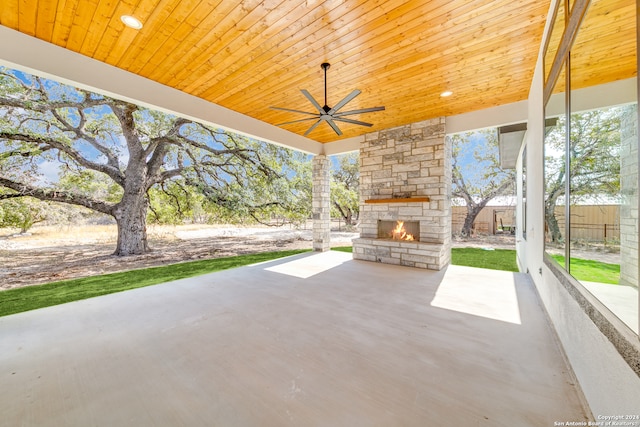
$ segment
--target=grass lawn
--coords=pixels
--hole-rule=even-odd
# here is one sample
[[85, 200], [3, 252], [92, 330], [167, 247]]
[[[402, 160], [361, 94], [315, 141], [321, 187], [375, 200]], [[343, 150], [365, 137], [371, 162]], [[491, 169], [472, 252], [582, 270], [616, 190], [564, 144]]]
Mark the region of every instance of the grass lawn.
[[[570, 258], [570, 270], [572, 276], [579, 280], [611, 284], [618, 284], [620, 276], [620, 264], [610, 264], [597, 261], [574, 258]], [[561, 266], [565, 266], [565, 257], [561, 255], [551, 255]]]
[[163, 266], [68, 280], [8, 290], [0, 292], [0, 316], [5, 316], [11, 314], [93, 297], [157, 284], [180, 279], [271, 260], [304, 252], [309, 250], [291, 250], [287, 251], [269, 252], [181, 263]]
[[345, 246], [343, 247], [335, 247], [331, 248], [331, 250], [343, 252], [350, 253], [352, 253], [353, 250], [352, 246]]
[[516, 261], [516, 250], [504, 249], [487, 250], [480, 248], [452, 248], [452, 259], [451, 264], [456, 265], [481, 268], [517, 272], [519, 272]]

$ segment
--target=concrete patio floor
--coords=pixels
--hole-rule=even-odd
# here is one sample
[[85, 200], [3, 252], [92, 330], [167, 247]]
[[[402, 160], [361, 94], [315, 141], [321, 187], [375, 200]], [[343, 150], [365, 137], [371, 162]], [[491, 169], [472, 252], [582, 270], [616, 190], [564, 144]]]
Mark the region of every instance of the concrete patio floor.
[[526, 275], [456, 266], [437, 272], [351, 260], [351, 254], [328, 252], [303, 255], [0, 318], [0, 426], [486, 426], [553, 426], [555, 422], [589, 420], [531, 282]]

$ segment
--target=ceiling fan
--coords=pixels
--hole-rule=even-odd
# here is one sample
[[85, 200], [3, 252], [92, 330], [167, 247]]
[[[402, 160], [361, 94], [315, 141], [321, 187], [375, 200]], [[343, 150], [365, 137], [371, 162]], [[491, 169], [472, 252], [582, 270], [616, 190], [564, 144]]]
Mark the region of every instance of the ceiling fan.
[[303, 135], [306, 136], [315, 129], [318, 125], [324, 121], [335, 131], [337, 135], [342, 135], [342, 133], [336, 124], [335, 121], [370, 127], [374, 124], [346, 118], [345, 116], [385, 110], [385, 107], [375, 107], [348, 111], [340, 112], [338, 111], [362, 92], [356, 89], [349, 94], [333, 107], [327, 106], [327, 71], [330, 67], [330, 63], [322, 63], [321, 67], [324, 71], [324, 107], [320, 105], [307, 90], [302, 89], [301, 91], [305, 97], [309, 100], [318, 111], [317, 113], [308, 112], [278, 107], [269, 107], [272, 109], [314, 116], [307, 118], [276, 124], [279, 126], [306, 121], [317, 120]]

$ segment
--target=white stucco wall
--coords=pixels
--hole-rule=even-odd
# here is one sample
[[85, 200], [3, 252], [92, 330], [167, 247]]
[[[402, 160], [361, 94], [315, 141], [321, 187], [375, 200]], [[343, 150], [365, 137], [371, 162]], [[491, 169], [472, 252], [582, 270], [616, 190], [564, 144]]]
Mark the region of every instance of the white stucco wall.
[[598, 416], [615, 415], [640, 415], [640, 379], [624, 360], [609, 340], [586, 314], [584, 310], [561, 284], [547, 267], [543, 267], [543, 273], [535, 283], [547, 311], [553, 323], [563, 348], [590, 408], [595, 420], [599, 420]]
[[[522, 236], [521, 216], [516, 217], [518, 222], [517, 227], [520, 231], [516, 242], [516, 246], [521, 271], [529, 271], [536, 283], [540, 277], [540, 270], [543, 266], [544, 234], [544, 204], [543, 167], [544, 149], [543, 145], [544, 131], [543, 125], [544, 121], [541, 66], [539, 63], [533, 78], [532, 88], [530, 92], [528, 114], [528, 129], [523, 142], [527, 147], [527, 208], [526, 241]], [[518, 195], [518, 205], [522, 206], [522, 191]], [[522, 148], [516, 164], [521, 165]], [[521, 182], [521, 173], [517, 174]]]

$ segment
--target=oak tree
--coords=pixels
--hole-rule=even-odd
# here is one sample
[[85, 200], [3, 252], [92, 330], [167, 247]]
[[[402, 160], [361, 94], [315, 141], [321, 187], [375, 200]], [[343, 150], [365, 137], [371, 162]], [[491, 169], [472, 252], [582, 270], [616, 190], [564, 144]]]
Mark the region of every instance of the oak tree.
[[336, 162], [332, 164], [330, 191], [332, 216], [336, 216], [344, 220], [347, 226], [355, 225], [359, 214], [359, 152], [352, 152], [343, 155], [337, 156]]
[[498, 137], [496, 129], [484, 129], [484, 130], [451, 135], [452, 149], [452, 196], [463, 199], [466, 206], [466, 214], [461, 231], [462, 236], [470, 236], [477, 216], [486, 205], [494, 198], [514, 194], [515, 184], [515, 170], [505, 170], [500, 167], [498, 144]]
[[[566, 204], [566, 181], [569, 174], [571, 198], [568, 203], [576, 203], [585, 198], [591, 203], [604, 196], [620, 196], [620, 118], [627, 107], [617, 107], [603, 110], [594, 110], [571, 115], [570, 130], [570, 143], [567, 151], [565, 139], [566, 120], [565, 116], [560, 117], [555, 126], [549, 129], [545, 141], [545, 195], [544, 206], [545, 220], [550, 242], [560, 242], [564, 240], [556, 215], [556, 208], [560, 201]], [[566, 160], [567, 152], [570, 166], [567, 175]]]
[[[113, 217], [117, 225], [117, 243], [114, 255], [142, 254], [150, 250], [147, 238], [146, 224], [151, 192], [181, 185], [196, 189], [212, 203], [229, 211], [237, 210], [259, 219], [259, 211], [282, 204], [276, 197], [282, 189], [289, 190], [279, 161], [289, 157], [283, 149], [179, 117], [145, 108], [132, 103], [61, 84], [51, 80], [0, 67], [0, 200], [29, 196], [40, 200], [78, 205]], [[59, 181], [44, 178], [42, 166], [53, 162], [57, 164], [63, 179]], [[108, 183], [96, 189], [91, 182]]]

